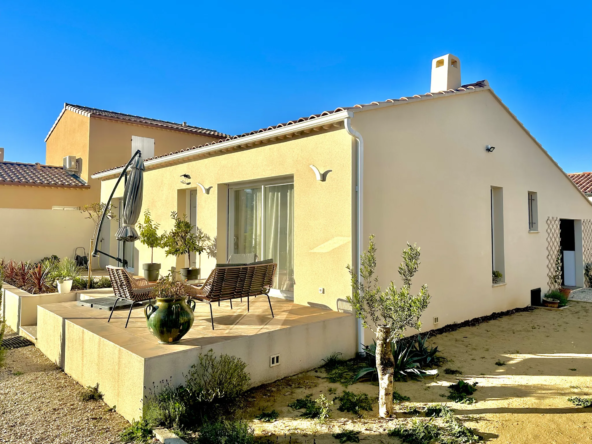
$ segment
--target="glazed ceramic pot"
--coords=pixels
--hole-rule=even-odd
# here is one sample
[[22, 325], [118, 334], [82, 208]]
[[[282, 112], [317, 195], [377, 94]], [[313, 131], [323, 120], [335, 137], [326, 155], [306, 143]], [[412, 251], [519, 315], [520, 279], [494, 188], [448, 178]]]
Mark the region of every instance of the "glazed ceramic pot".
[[194, 320], [195, 301], [190, 299], [158, 298], [155, 305], [147, 305], [144, 310], [147, 321], [147, 325], [152, 334], [158, 338], [160, 343], [174, 343], [179, 341], [192, 327]]
[[180, 271], [183, 280], [197, 280], [199, 277], [200, 268], [182, 268]]

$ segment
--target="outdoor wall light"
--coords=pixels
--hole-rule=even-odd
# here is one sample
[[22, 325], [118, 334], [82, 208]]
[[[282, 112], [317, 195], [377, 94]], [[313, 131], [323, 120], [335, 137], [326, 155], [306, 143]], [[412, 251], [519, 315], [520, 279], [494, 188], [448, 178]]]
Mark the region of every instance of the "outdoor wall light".
[[314, 172], [318, 181], [325, 182], [328, 174], [331, 172], [333, 171], [331, 170], [326, 170], [325, 172], [321, 173], [318, 169], [318, 168], [313, 165], [310, 165], [311, 168]]
[[186, 185], [190, 185], [192, 183], [190, 182], [191, 176], [188, 174], [182, 174], [180, 177], [182, 178], [181, 181], [182, 184]]
[[492, 153], [495, 149], [495, 147], [493, 146], [487, 145], [486, 147], [486, 151], [490, 153]]
[[200, 183], [197, 183], [197, 185], [201, 188], [204, 193], [205, 194], [209, 195], [210, 193], [210, 191], [213, 187], [214, 186], [206, 187]]

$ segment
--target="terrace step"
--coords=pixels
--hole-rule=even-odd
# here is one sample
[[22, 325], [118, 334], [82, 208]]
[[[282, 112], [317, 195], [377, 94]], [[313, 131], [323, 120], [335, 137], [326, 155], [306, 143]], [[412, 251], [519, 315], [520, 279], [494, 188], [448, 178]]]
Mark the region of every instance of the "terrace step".
[[37, 340], [37, 326], [35, 325], [33, 326], [20, 326], [19, 332], [20, 336], [21, 336], [29, 340], [35, 344], [36, 344]]

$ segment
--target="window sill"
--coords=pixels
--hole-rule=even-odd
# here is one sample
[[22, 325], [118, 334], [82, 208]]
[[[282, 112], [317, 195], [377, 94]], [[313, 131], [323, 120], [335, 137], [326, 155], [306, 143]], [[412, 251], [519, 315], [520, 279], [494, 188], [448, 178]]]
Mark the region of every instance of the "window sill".
[[502, 282], [500, 283], [492, 284], [492, 287], [496, 287], [505, 286], [506, 284], [506, 282]]
[[529, 234], [537, 234], [540, 232], [538, 231], [529, 230]]

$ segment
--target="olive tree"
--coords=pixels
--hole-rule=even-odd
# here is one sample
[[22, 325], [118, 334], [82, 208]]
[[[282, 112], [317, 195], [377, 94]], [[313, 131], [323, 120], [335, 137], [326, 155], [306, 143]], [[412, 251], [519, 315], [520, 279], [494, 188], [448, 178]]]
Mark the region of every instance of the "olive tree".
[[420, 249], [414, 245], [407, 244], [407, 248], [402, 253], [403, 261], [400, 265], [398, 270], [403, 285], [398, 289], [392, 281], [386, 290], [382, 290], [378, 284], [378, 279], [375, 275], [376, 265], [376, 247], [373, 234], [370, 241], [368, 250], [361, 254], [360, 278], [352, 267], [347, 267], [351, 276], [352, 294], [348, 299], [357, 318], [361, 319], [364, 327], [372, 330], [376, 336], [376, 363], [379, 382], [379, 416], [385, 418], [391, 416], [393, 412], [394, 370], [395, 365], [391, 346], [392, 342], [402, 339], [407, 328], [420, 329], [421, 324], [419, 319], [428, 306], [430, 298], [427, 285], [422, 286], [419, 293], [415, 295], [411, 293], [412, 279], [420, 266]]

